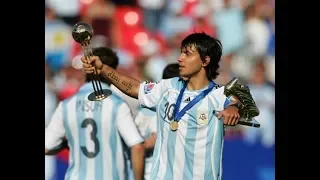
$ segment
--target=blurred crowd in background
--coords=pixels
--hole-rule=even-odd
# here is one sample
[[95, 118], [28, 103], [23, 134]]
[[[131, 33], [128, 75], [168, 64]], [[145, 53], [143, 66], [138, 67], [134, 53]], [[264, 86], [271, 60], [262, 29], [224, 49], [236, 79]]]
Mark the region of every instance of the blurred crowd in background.
[[275, 66], [275, 0], [269, 0], [46, 0], [45, 15], [45, 60], [46, 116], [47, 121], [60, 100], [70, 97], [84, 83], [85, 77], [81, 69], [77, 69], [82, 64], [72, 63], [83, 55], [81, 46], [73, 40], [71, 33], [73, 25], [80, 21], [86, 22], [92, 25], [95, 33], [91, 42], [91, 47], [107, 46], [113, 48], [120, 58], [119, 71], [141, 80], [158, 81], [162, 78], [162, 71], [167, 64], [176, 62], [180, 53], [180, 42], [188, 34], [194, 32], [204, 32], [220, 39], [223, 45], [223, 58], [220, 64], [220, 74], [216, 82], [223, 85], [234, 77], [239, 77], [243, 83], [248, 85], [260, 111], [260, 115], [255, 119], [261, 124], [261, 128], [248, 128], [241, 126], [227, 128], [226, 140], [240, 137], [250, 144], [260, 141], [266, 148], [274, 146], [274, 104]]

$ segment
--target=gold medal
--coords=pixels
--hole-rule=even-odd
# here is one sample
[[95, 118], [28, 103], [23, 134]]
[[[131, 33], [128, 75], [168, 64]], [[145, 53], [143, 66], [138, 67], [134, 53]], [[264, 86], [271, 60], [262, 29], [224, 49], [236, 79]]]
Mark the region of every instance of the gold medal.
[[173, 121], [170, 126], [170, 127], [172, 131], [176, 131], [178, 128], [178, 121]]

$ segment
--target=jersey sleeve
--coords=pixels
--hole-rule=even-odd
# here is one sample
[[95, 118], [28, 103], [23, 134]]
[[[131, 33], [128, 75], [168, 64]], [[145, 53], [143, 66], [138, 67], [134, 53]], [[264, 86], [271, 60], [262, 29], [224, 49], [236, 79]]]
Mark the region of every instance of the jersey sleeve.
[[135, 145], [144, 141], [139, 132], [135, 124], [129, 107], [126, 103], [122, 103], [119, 107], [119, 108], [116, 119], [117, 127], [119, 132], [125, 143], [128, 147], [131, 147]]
[[65, 128], [63, 124], [62, 113], [62, 102], [60, 102], [52, 116], [49, 124], [45, 130], [45, 149], [52, 150], [60, 146], [63, 141], [64, 136], [65, 138], [66, 131], [65, 133]]
[[57, 102], [54, 96], [49, 92], [45, 95], [45, 128], [47, 127], [51, 119], [52, 114], [54, 113], [55, 109], [57, 106]]
[[155, 114], [154, 116], [152, 116], [150, 120], [151, 120], [150, 125], [150, 127], [149, 128], [151, 133], [156, 133], [157, 131], [157, 119]]
[[163, 90], [162, 85], [163, 80], [158, 83], [156, 82], [144, 82], [140, 84], [138, 99], [141, 105], [142, 105], [149, 108], [154, 108], [159, 100]]
[[216, 109], [219, 111], [221, 111], [228, 107], [231, 102], [232, 102], [231, 98], [228, 98], [228, 97], [224, 95], [224, 90], [225, 86], [222, 86], [220, 87], [213, 92], [214, 99], [215, 98], [218, 102], [218, 107]]

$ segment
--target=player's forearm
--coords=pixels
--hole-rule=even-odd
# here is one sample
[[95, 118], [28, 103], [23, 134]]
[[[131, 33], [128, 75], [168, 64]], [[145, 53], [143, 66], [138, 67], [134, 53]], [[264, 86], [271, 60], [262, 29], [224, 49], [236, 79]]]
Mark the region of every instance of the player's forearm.
[[139, 145], [135, 145], [131, 150], [131, 160], [133, 168], [134, 175], [134, 179], [137, 180], [143, 180], [144, 178], [145, 160], [145, 152], [144, 148], [142, 144], [137, 144]]
[[155, 145], [156, 139], [156, 135], [157, 134], [153, 133], [152, 134], [149, 138], [144, 141], [144, 147], [146, 151], [148, 151], [153, 150]]
[[138, 80], [128, 76], [126, 76], [118, 72], [112, 68], [108, 66], [104, 65], [102, 71], [101, 70], [101, 75], [107, 79], [114, 85], [123, 92], [128, 95], [135, 98], [138, 98], [139, 88], [141, 82]]

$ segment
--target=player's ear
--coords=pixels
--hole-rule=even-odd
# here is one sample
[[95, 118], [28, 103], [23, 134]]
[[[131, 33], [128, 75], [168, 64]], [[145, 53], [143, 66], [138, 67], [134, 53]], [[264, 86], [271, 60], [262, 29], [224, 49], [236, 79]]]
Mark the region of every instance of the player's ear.
[[210, 63], [210, 57], [209, 56], [205, 56], [205, 58], [202, 62], [202, 66], [205, 67]]

